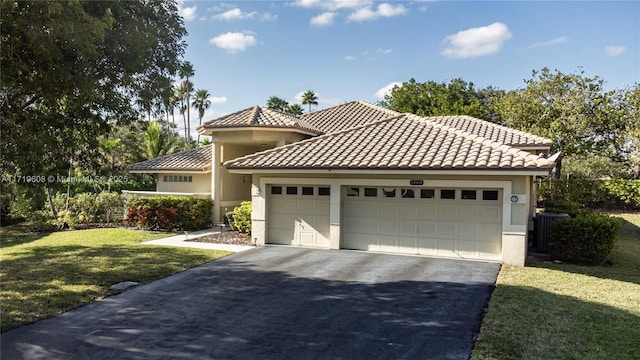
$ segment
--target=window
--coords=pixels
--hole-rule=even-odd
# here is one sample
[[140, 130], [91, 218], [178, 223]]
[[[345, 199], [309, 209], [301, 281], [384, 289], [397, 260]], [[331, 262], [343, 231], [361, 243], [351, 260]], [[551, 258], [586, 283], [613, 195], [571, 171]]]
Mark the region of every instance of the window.
[[420, 193], [421, 198], [426, 199], [430, 199], [435, 197], [435, 190], [433, 189], [421, 189]]
[[271, 189], [271, 194], [276, 195], [281, 195], [282, 193], [282, 186], [272, 186]]
[[498, 191], [496, 190], [484, 190], [483, 193], [483, 200], [496, 201], [498, 200]]
[[395, 197], [396, 193], [396, 189], [394, 188], [384, 188], [382, 189], [384, 197], [392, 198]]
[[467, 200], [475, 200], [477, 197], [476, 190], [462, 190], [461, 193], [461, 198]]
[[314, 195], [314, 188], [312, 187], [302, 187], [302, 195], [305, 195], [310, 196]]
[[440, 191], [440, 198], [443, 199], [455, 199], [455, 190], [451, 189], [443, 189], [441, 190]]
[[364, 196], [367, 197], [377, 197], [378, 191], [378, 189], [376, 188], [365, 188], [364, 191]]
[[318, 195], [321, 196], [330, 196], [330, 188], [328, 187], [319, 187], [318, 190]]
[[163, 179], [165, 183], [166, 182], [192, 182], [192, 176], [185, 176], [179, 175], [181, 176], [173, 175], [165, 175]]
[[415, 193], [413, 189], [402, 189], [401, 192], [401, 197], [404, 198], [413, 198], [415, 197]]
[[297, 195], [298, 193], [298, 188], [294, 186], [287, 186], [286, 189], [286, 194], [289, 195]]

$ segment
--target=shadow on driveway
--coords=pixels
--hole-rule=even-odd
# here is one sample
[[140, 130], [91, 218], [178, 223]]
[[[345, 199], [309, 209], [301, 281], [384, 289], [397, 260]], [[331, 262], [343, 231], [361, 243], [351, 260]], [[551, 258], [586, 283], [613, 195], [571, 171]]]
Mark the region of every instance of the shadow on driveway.
[[468, 359], [500, 265], [492, 263], [328, 250], [316, 250], [288, 247], [265, 247], [233, 255], [100, 301], [53, 318], [2, 333], [2, 359], [287, 359]]

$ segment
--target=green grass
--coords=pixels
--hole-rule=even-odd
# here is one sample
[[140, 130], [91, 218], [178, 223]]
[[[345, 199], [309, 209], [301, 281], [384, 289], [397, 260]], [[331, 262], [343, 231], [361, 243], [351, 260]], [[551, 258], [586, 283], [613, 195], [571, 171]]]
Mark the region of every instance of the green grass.
[[111, 285], [123, 281], [150, 282], [224, 256], [230, 253], [221, 251], [143, 245], [139, 243], [168, 236], [163, 234], [122, 229], [99, 229], [57, 232], [50, 234], [28, 234], [5, 228], [0, 231], [2, 246], [0, 264], [0, 284], [1, 332], [38, 320], [56, 315], [106, 296]]
[[524, 268], [503, 266], [498, 277], [496, 289], [493, 293], [471, 359], [640, 359], [640, 214], [616, 214], [625, 220], [616, 246], [609, 258], [613, 265], [605, 267], [592, 267], [550, 263], [532, 260]]

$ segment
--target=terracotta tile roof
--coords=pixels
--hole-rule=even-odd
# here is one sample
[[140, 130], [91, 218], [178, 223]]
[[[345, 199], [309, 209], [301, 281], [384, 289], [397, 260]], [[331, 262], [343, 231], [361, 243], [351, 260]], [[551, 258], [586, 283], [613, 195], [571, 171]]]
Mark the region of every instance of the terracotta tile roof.
[[289, 145], [246, 156], [226, 162], [225, 166], [230, 169], [323, 169], [386, 170], [525, 170], [551, 170], [554, 163], [513, 147], [455, 129], [416, 115], [405, 114], [397, 117], [378, 121], [347, 130], [327, 134]]
[[254, 106], [249, 108], [230, 114], [221, 117], [207, 122], [197, 128], [201, 134], [206, 130], [212, 130], [224, 128], [251, 127], [280, 128], [288, 128], [297, 129], [316, 134], [321, 132], [310, 125], [304, 120], [292, 115], [283, 113], [278, 111], [258, 106]]
[[200, 171], [204, 173], [212, 170], [212, 149], [210, 145], [200, 147], [184, 151], [137, 163], [128, 166], [127, 170], [135, 172], [172, 171]]
[[497, 124], [464, 115], [459, 115], [455, 116], [444, 116], [428, 117], [429, 120], [448, 126], [501, 143], [517, 147], [548, 147], [552, 145], [552, 140]]
[[323, 133], [329, 133], [359, 126], [384, 119], [400, 115], [400, 113], [362, 101], [354, 101], [306, 114], [299, 117]]

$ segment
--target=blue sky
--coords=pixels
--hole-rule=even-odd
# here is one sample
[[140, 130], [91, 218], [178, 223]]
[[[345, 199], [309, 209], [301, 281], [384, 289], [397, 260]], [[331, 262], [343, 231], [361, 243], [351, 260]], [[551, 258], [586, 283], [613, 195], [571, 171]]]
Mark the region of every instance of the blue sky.
[[[299, 102], [300, 94], [310, 88], [319, 96], [319, 109], [354, 100], [378, 101], [385, 88], [414, 78], [420, 82], [431, 80], [440, 82], [458, 78], [473, 82], [477, 88], [492, 86], [507, 90], [524, 87], [524, 79], [530, 79], [532, 70], [546, 67], [568, 73], [584, 70], [587, 76], [599, 76], [605, 80], [609, 89], [620, 88], [640, 81], [640, 2], [516, 1], [395, 1], [347, 0], [235, 1], [184, 1], [178, 3], [188, 32], [185, 60], [191, 61], [195, 67], [194, 87], [207, 89], [212, 95], [212, 108], [205, 115], [204, 121], [254, 105], [264, 105], [271, 95], [278, 96], [292, 103]], [[190, 115], [197, 121], [196, 110]]]

